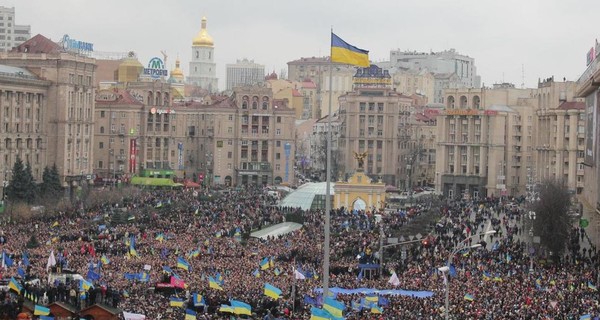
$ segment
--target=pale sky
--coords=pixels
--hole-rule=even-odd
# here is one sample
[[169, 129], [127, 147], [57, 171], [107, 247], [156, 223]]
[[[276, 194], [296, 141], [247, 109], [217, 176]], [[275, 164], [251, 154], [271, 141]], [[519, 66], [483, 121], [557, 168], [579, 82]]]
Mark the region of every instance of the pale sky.
[[72, 39], [93, 43], [95, 51], [116, 52], [135, 51], [144, 66], [154, 56], [162, 57], [159, 51], [164, 50], [169, 56], [167, 66], [170, 71], [178, 54], [186, 77], [191, 56], [192, 39], [199, 32], [201, 17], [206, 16], [208, 20], [208, 31], [215, 41], [215, 58], [220, 90], [224, 89], [225, 65], [244, 58], [252, 59], [257, 63], [265, 65], [266, 73], [287, 69], [287, 62], [303, 57], [329, 55], [330, 29], [351, 44], [370, 51], [370, 57], [373, 62], [388, 60], [391, 49], [414, 50], [421, 52], [438, 51], [452, 48], [475, 59], [477, 70], [486, 86], [502, 81], [511, 82], [520, 87], [523, 81], [522, 64], [526, 88], [537, 86], [537, 79], [553, 76], [558, 79], [576, 80], [586, 69], [586, 54], [600, 35], [599, 18], [600, 0], [495, 0], [371, 0], [305, 0], [299, 1], [277, 0], [64, 0], [4, 0], [0, 5], [16, 8], [16, 24], [30, 24], [34, 35], [40, 33], [56, 42], [68, 33]]

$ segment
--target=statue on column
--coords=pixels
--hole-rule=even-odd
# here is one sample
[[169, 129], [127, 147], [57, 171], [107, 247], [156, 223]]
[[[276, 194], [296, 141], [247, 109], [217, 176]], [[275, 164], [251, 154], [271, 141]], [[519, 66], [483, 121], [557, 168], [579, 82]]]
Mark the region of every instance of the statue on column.
[[367, 155], [367, 151], [360, 153], [354, 152], [354, 157], [358, 162], [358, 171], [363, 171], [364, 169], [364, 159], [365, 159]]

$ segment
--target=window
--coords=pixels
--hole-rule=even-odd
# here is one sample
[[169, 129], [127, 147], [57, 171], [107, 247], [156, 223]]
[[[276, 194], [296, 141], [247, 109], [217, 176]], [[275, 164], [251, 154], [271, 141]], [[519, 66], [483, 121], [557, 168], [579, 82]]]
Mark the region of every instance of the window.
[[99, 142], [99, 149], [103, 149], [104, 147], [104, 143], [103, 142]]
[[100, 133], [103, 134], [104, 132], [104, 128], [102, 125], [100, 128]]
[[232, 121], [233, 119], [233, 115], [229, 115], [228, 118], [229, 121]]
[[281, 133], [281, 129], [276, 129], [276, 135], [280, 135]]
[[366, 108], [366, 103], [362, 102], [360, 103], [359, 104], [359, 111], [361, 112], [365, 112]]
[[280, 147], [281, 145], [281, 141], [277, 140], [279, 141], [276, 141], [276, 147]]
[[98, 168], [102, 169], [103, 167], [103, 161], [99, 161], [98, 164]]
[[281, 169], [281, 165], [280, 164], [276, 164], [275, 166], [275, 170], [278, 171], [282, 170]]
[[277, 124], [278, 123], [281, 123], [281, 118], [279, 115], [276, 119]]
[[275, 155], [275, 159], [278, 160], [280, 160], [281, 156], [280, 157], [280, 153], [276, 153]]
[[232, 158], [232, 153], [233, 152], [229, 151], [227, 156], [229, 160], [230, 159]]

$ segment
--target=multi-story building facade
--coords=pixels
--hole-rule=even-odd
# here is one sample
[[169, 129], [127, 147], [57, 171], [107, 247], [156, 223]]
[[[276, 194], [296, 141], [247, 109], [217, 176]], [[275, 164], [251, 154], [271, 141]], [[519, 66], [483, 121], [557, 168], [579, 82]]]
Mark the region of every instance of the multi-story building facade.
[[295, 115], [293, 110], [281, 105], [277, 105], [273, 102], [272, 91], [265, 87], [253, 86], [251, 87], [240, 87], [234, 91], [233, 103], [235, 113], [229, 113], [226, 117], [234, 119], [230, 126], [224, 127], [215, 132], [214, 139], [216, 143], [213, 154], [219, 155], [217, 159], [223, 159], [223, 168], [215, 168], [215, 172], [221, 176], [227, 178], [220, 170], [230, 173], [234, 184], [277, 184], [284, 183], [291, 184], [294, 180], [295, 140]]
[[535, 133], [533, 141], [534, 161], [528, 164], [538, 181], [542, 181], [550, 179], [562, 181], [568, 189], [574, 193], [581, 193], [584, 186], [584, 149], [585, 127], [585, 103], [575, 100], [576, 82], [555, 82], [552, 77], [539, 82], [534, 99], [534, 104], [537, 97], [537, 107], [534, 115], [534, 123]]
[[265, 81], [265, 66], [253, 62], [255, 60], [242, 59], [244, 60], [239, 60], [234, 64], [226, 64], [226, 89], [231, 91], [234, 87], [245, 86], [250, 86], [259, 84]]
[[[288, 79], [292, 81], [305, 82], [310, 79], [311, 82], [315, 84], [315, 95], [316, 105], [313, 109], [313, 118], [317, 119], [327, 115], [330, 98], [329, 67], [331, 64], [328, 57], [312, 57], [310, 58], [302, 58], [288, 62]], [[339, 106], [338, 101], [339, 97], [347, 92], [352, 91], [352, 79], [355, 73], [356, 67], [343, 64], [334, 63], [334, 68], [332, 69], [331, 96], [332, 113], [337, 112]]]
[[400, 69], [391, 72], [393, 80], [393, 87], [396, 91], [406, 95], [411, 95], [415, 94], [422, 95], [428, 98], [428, 101], [434, 102], [435, 83], [435, 79], [433, 74], [426, 70], [417, 71]]
[[588, 52], [588, 64], [587, 68], [580, 77], [577, 84], [577, 96], [585, 99], [585, 110], [584, 117], [585, 121], [584, 158], [585, 188], [583, 190], [582, 202], [585, 206], [585, 210], [594, 211], [600, 215], [600, 128], [598, 127], [600, 123], [600, 85], [596, 79], [600, 79], [600, 46], [596, 40], [596, 46]]
[[[24, 68], [13, 67], [0, 65], [0, 117], [1, 121], [0, 128], [0, 177], [4, 182], [0, 187], [5, 188], [11, 177], [11, 171], [17, 156], [26, 164], [31, 166], [34, 179], [39, 182], [42, 177], [43, 168], [53, 163], [47, 163], [47, 146], [48, 142], [47, 127], [47, 115], [45, 110], [48, 104], [48, 91], [53, 82], [41, 78]], [[2, 194], [5, 194], [3, 189]]]
[[515, 196], [525, 194], [527, 185], [534, 175], [538, 182], [544, 179], [564, 179], [570, 189], [577, 190], [577, 181], [582, 182], [581, 171], [577, 171], [578, 152], [582, 143], [579, 139], [578, 133], [580, 107], [574, 99], [573, 82], [556, 83], [552, 79], [539, 85], [537, 89], [515, 89], [513, 85], [503, 84], [493, 88], [445, 90], [446, 109], [439, 115], [437, 124], [439, 141], [436, 154], [436, 189], [451, 197]]
[[[365, 173], [374, 177], [381, 178], [386, 184], [397, 185], [397, 178], [400, 173], [400, 160], [403, 156], [400, 151], [404, 143], [405, 151], [409, 149], [412, 132], [407, 129], [410, 124], [410, 117], [413, 100], [409, 97], [395, 92], [391, 87], [391, 77], [387, 71], [380, 68], [373, 64], [368, 68], [359, 68], [354, 76], [355, 90], [339, 97], [339, 119], [340, 125], [338, 141], [339, 155], [338, 165], [342, 174], [350, 174], [359, 169], [353, 155], [354, 152], [368, 152], [364, 167]], [[405, 130], [405, 134], [401, 134], [401, 130]]]
[[[329, 116], [325, 116], [314, 123], [310, 140], [310, 168], [313, 173], [318, 176], [320, 180], [326, 180], [327, 156], [327, 139]], [[337, 114], [331, 115], [331, 131], [332, 135], [331, 154], [331, 175], [334, 179], [339, 177], [343, 174], [345, 174], [345, 167], [340, 165], [339, 159], [340, 151], [338, 147], [338, 144], [340, 136], [340, 120]]]
[[477, 75], [474, 58], [460, 54], [453, 49], [443, 51], [427, 53], [423, 52], [392, 50], [390, 52], [390, 63], [392, 67], [395, 67], [417, 71], [426, 70], [435, 74], [456, 74], [459, 80], [457, 87], [475, 88], [480, 86], [480, 76]]
[[[39, 140], [41, 149], [45, 149], [45, 159], [39, 161], [41, 166], [56, 164], [60, 175], [66, 181], [81, 180], [81, 176], [87, 176], [92, 173], [94, 119], [95, 73], [96, 67], [94, 59], [66, 52], [59, 45], [40, 35], [38, 35], [16, 47], [10, 52], [0, 53], [0, 64], [27, 69], [47, 84], [46, 93], [38, 95], [32, 102], [32, 94], [26, 95], [22, 92], [15, 91], [12, 95], [8, 95], [9, 99], [21, 99], [12, 101], [15, 110], [9, 110], [13, 119], [23, 121], [22, 127], [15, 125], [12, 129], [22, 140], [21, 148], [27, 148], [28, 139], [34, 146]], [[29, 130], [27, 137], [14, 131], [19, 127], [23, 130]], [[15, 139], [15, 148], [19, 148], [18, 143], [19, 137]], [[45, 137], [38, 139], [37, 135]]]
[[27, 40], [31, 37], [31, 27], [28, 25], [16, 25], [16, 21], [15, 8], [13, 7], [9, 8], [9, 7], [0, 6], [0, 52], [4, 52], [9, 51]]
[[[147, 169], [157, 172], [166, 172], [177, 177], [190, 179], [210, 185], [224, 184], [228, 185], [247, 184], [264, 185], [268, 184], [291, 183], [294, 177], [293, 169], [295, 152], [294, 134], [294, 111], [273, 102], [271, 89], [263, 87], [244, 87], [236, 88], [232, 97], [218, 96], [205, 98], [202, 102], [196, 101], [172, 102], [171, 95], [174, 83], [163, 81], [138, 81], [119, 84], [113, 89], [98, 92], [96, 102], [97, 134], [95, 172], [103, 177], [126, 178]], [[128, 66], [133, 63], [124, 61]]]
[[193, 39], [192, 48], [192, 57], [189, 66], [189, 76], [186, 78], [188, 83], [196, 85], [209, 92], [218, 92], [218, 79], [216, 76], [216, 64], [214, 61], [214, 43], [213, 38], [207, 33], [207, 19], [203, 16], [201, 24], [201, 29], [197, 36]]

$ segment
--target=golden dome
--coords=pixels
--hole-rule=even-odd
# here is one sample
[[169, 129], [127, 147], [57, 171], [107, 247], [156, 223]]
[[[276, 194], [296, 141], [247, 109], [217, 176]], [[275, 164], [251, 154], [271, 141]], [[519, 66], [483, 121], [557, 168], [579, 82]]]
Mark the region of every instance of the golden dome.
[[212, 47], [214, 44], [212, 37], [208, 34], [206, 28], [206, 24], [207, 20], [205, 16], [204, 18], [203, 16], [201, 24], [201, 29], [197, 36], [193, 39], [193, 46], [208, 46]]
[[183, 72], [180, 68], [180, 62], [179, 58], [177, 58], [176, 63], [175, 70], [174, 68], [171, 72], [171, 76], [175, 77], [179, 76], [183, 77]]

